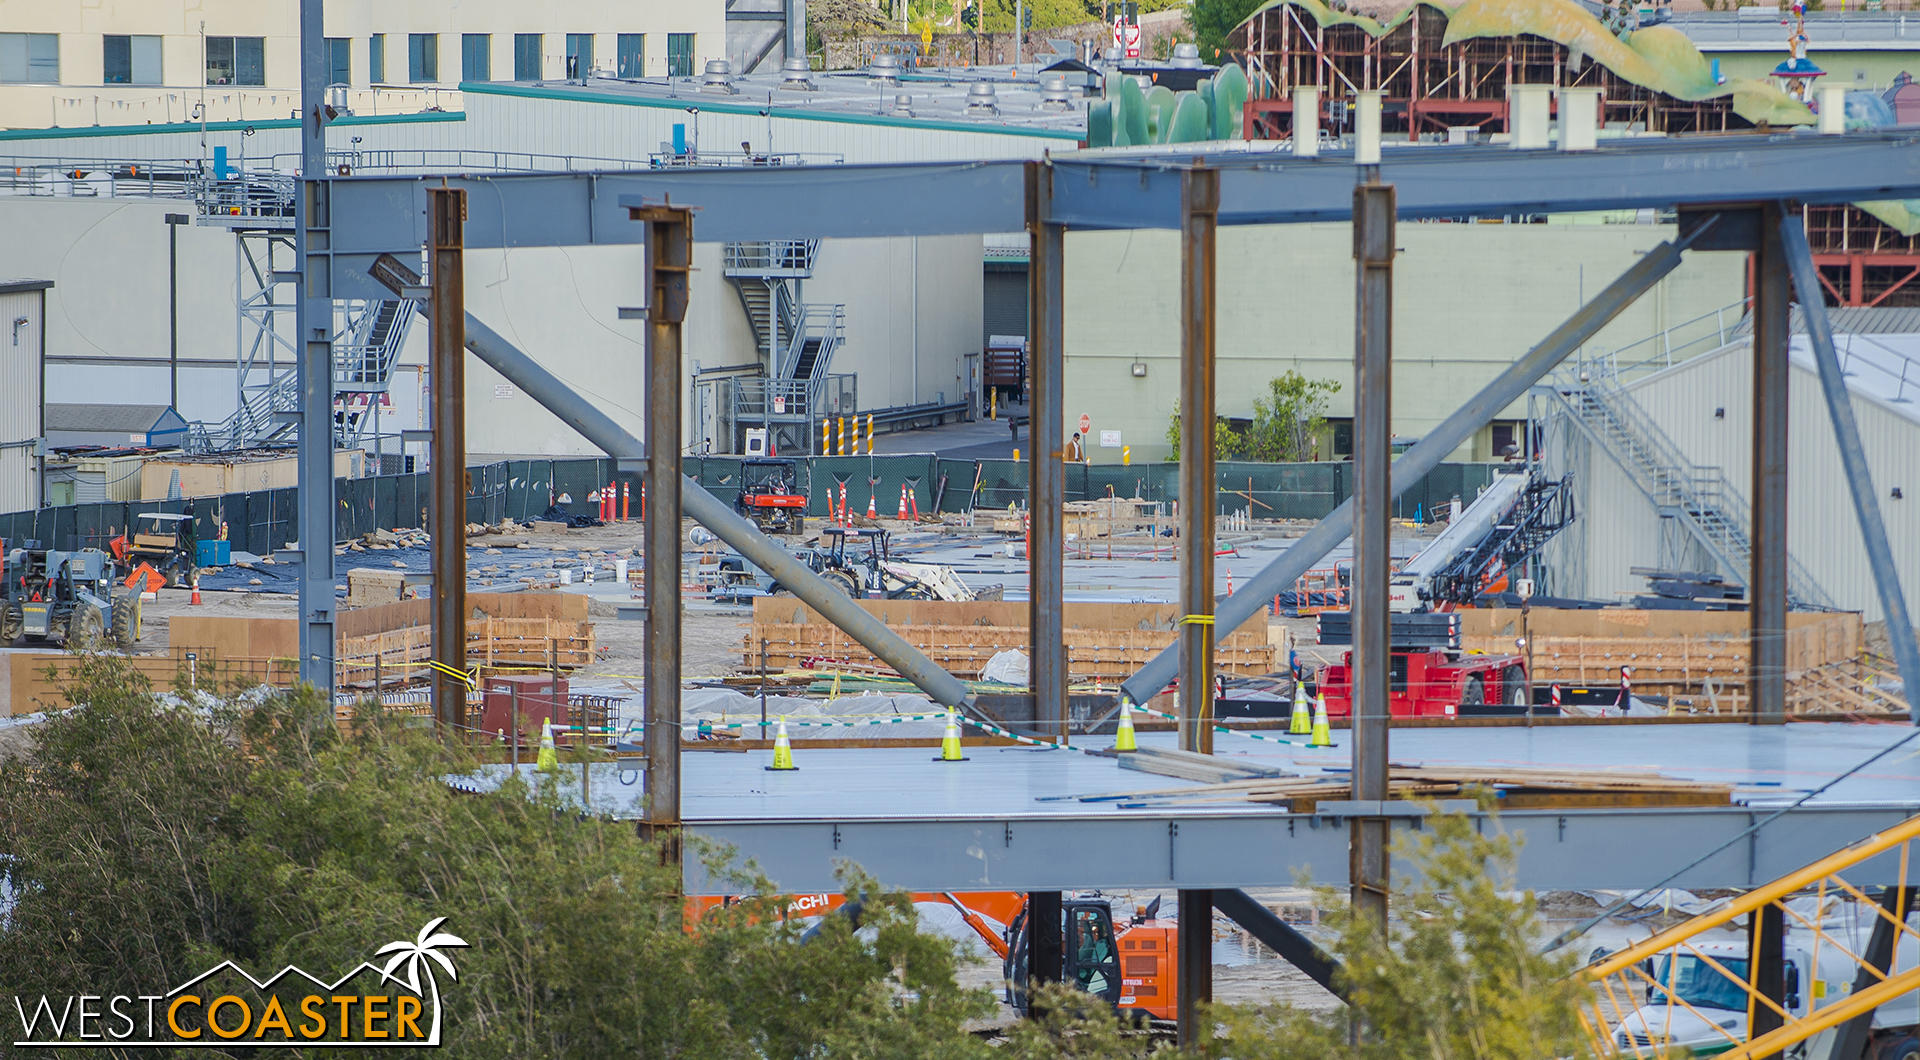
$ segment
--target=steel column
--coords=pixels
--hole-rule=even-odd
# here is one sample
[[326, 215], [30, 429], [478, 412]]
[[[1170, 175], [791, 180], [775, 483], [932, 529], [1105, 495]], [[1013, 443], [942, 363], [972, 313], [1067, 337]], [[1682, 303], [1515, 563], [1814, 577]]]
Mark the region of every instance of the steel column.
[[681, 724], [680, 681], [681, 651], [681, 514], [682, 327], [687, 309], [692, 258], [691, 212], [685, 208], [649, 207], [634, 212], [648, 226], [645, 263], [649, 329], [646, 350], [647, 505], [644, 532], [645, 555], [644, 586], [647, 606], [643, 717], [647, 758], [645, 823], [649, 831], [668, 834], [668, 856], [679, 859]]
[[466, 192], [458, 188], [432, 188], [428, 198], [430, 266], [429, 276], [431, 395], [431, 519], [433, 707], [436, 720], [446, 734], [459, 734], [465, 730], [468, 686], [466, 679], [466, 497], [469, 491], [465, 441], [465, 329], [463, 240]]
[[302, 559], [300, 583], [300, 679], [320, 691], [330, 703], [335, 683], [334, 661], [336, 596], [334, 566], [335, 511], [332, 329], [333, 325], [330, 184], [325, 178], [325, 44], [322, 0], [300, 0], [301, 182], [296, 202], [295, 267], [300, 274], [295, 301], [300, 425], [298, 435], [298, 539]]
[[1066, 704], [1069, 684], [1062, 611], [1064, 588], [1063, 503], [1064, 499], [1063, 314], [1064, 227], [1043, 222], [1051, 213], [1052, 166], [1046, 162], [1026, 163], [1028, 227], [1031, 242], [1029, 267], [1031, 384], [1029, 399], [1031, 456], [1030, 466], [1029, 602], [1031, 643], [1030, 684], [1035, 700], [1034, 725], [1060, 743], [1069, 740]]
[[[1749, 936], [1752, 983], [1756, 993], [1784, 1007], [1785, 991], [1784, 912], [1780, 904], [1770, 903], [1749, 914]], [[1781, 1014], [1749, 997], [1749, 1042], [1779, 1028], [1784, 1024]], [[1806, 983], [1804, 988], [1811, 989], [1811, 983]]]
[[1033, 1011], [1031, 1000], [1033, 985], [1041, 983], [1060, 983], [1064, 977], [1065, 924], [1063, 917], [1063, 898], [1060, 890], [1034, 891], [1028, 894], [1027, 913], [1029, 944], [1027, 987], [1029, 1013]]
[[1785, 721], [1786, 618], [1788, 583], [1787, 517], [1788, 509], [1789, 339], [1790, 273], [1781, 234], [1782, 219], [1788, 216], [1776, 202], [1761, 207], [1760, 245], [1755, 257], [1753, 356], [1753, 458], [1751, 496], [1753, 527], [1749, 584], [1750, 692], [1755, 724], [1779, 724]]
[[[1893, 961], [1896, 943], [1903, 933], [1895, 925], [1904, 925], [1920, 890], [1913, 887], [1888, 887], [1883, 889], [1879, 904], [1886, 916], [1876, 918], [1849, 996], [1871, 988], [1896, 967]], [[1865, 1060], [1870, 1041], [1874, 1012], [1865, 1012], [1842, 1023], [1833, 1038], [1826, 1060]], [[1805, 988], [1811, 990], [1810, 982]]]
[[[1354, 191], [1353, 251], [1357, 266], [1355, 337], [1355, 410], [1353, 434], [1354, 588], [1352, 598], [1352, 791], [1355, 800], [1387, 799], [1390, 644], [1390, 615], [1388, 606], [1390, 539], [1392, 270], [1396, 243], [1395, 190], [1372, 175]], [[1349, 875], [1354, 912], [1375, 919], [1381, 932], [1386, 928], [1388, 885], [1388, 822], [1385, 818], [1352, 818]]]
[[1178, 1044], [1184, 1047], [1197, 1046], [1206, 1033], [1200, 1018], [1200, 1007], [1211, 1003], [1213, 998], [1211, 964], [1213, 891], [1205, 889], [1182, 889], [1177, 892], [1179, 931], [1176, 938], [1177, 956], [1176, 992]]
[[[1501, 373], [1393, 463], [1391, 492], [1396, 497], [1420, 480], [1497, 413], [1519, 397], [1680, 264], [1685, 243], [1665, 242], [1655, 247], [1536, 346]], [[1349, 498], [1219, 606], [1215, 621], [1231, 632], [1280, 593], [1292, 590], [1296, 580], [1350, 535], [1354, 500]], [[1121, 686], [1134, 703], [1143, 703], [1177, 675], [1179, 654], [1177, 646], [1166, 647]]]
[[1179, 745], [1184, 750], [1212, 754], [1212, 658], [1215, 639], [1213, 549], [1217, 485], [1215, 471], [1215, 256], [1220, 174], [1210, 169], [1193, 169], [1182, 173], [1181, 290], [1180, 478], [1179, 482], [1181, 587], [1182, 614], [1179, 630]]
[[[1867, 556], [1872, 567], [1897, 669], [1905, 682], [1920, 681], [1920, 644], [1916, 642], [1902, 586], [1881, 513], [1843, 375], [1834, 347], [1830, 323], [1821, 295], [1818, 274], [1807, 245], [1803, 226], [1792, 214], [1785, 215], [1779, 226], [1808, 328], [1813, 355], [1836, 436], [1837, 445], [1852, 494]], [[1920, 726], [1920, 712], [1911, 719]]]

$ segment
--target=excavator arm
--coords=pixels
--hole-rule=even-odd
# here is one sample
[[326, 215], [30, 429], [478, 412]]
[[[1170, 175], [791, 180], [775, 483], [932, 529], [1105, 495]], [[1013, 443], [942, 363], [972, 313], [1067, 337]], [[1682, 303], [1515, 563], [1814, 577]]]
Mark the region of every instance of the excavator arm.
[[984, 918], [968, 907], [952, 892], [942, 892], [942, 897], [958, 911], [963, 921], [983, 939], [991, 950], [1004, 962], [1009, 956], [1010, 951], [1006, 940], [993, 930]]

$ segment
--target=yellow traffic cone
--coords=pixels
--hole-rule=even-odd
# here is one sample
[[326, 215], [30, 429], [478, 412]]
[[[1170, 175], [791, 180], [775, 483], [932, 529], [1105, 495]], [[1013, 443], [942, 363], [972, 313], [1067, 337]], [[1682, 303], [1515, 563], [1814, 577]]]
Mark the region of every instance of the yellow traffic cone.
[[959, 762], [969, 760], [961, 754], [960, 727], [955, 711], [950, 707], [947, 713], [946, 725], [941, 744], [941, 754], [933, 760], [943, 762]]
[[1296, 684], [1289, 731], [1289, 735], [1306, 735], [1312, 733], [1312, 723], [1303, 680], [1296, 680]]
[[1138, 750], [1135, 731], [1131, 715], [1132, 705], [1129, 697], [1122, 694], [1120, 705], [1120, 718], [1116, 732], [1114, 750], [1118, 752], [1133, 752]]
[[784, 715], [779, 718], [774, 749], [774, 762], [764, 768], [769, 771], [787, 771], [798, 770], [793, 760], [790, 741]]
[[550, 719], [542, 718], [542, 734], [536, 762], [536, 770], [540, 772], [557, 772], [557, 752]]
[[1307, 747], [1333, 747], [1324, 694], [1317, 699], [1310, 738]]

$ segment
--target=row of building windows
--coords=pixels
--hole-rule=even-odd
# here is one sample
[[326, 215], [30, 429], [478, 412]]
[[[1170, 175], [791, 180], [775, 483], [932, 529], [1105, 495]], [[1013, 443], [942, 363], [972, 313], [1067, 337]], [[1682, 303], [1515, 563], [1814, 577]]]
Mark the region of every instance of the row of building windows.
[[[107, 84], [162, 85], [162, 37], [155, 35], [106, 35], [103, 39], [103, 82]], [[260, 86], [266, 85], [264, 37], [205, 37], [205, 84]], [[0, 33], [0, 82], [59, 83], [59, 42], [57, 34]], [[405, 79], [413, 84], [441, 82], [440, 34], [408, 34]], [[494, 80], [492, 53], [494, 34], [460, 34], [460, 81]], [[546, 76], [542, 34], [513, 34], [513, 81], [541, 80]], [[616, 77], [646, 77], [646, 34], [616, 34], [614, 64]], [[565, 78], [583, 77], [594, 71], [594, 34], [565, 34]], [[694, 74], [695, 34], [666, 34], [666, 74], [688, 78]], [[352, 39], [328, 37], [325, 50], [329, 83], [353, 84]], [[367, 83], [389, 83], [388, 61], [386, 33], [367, 38]]]

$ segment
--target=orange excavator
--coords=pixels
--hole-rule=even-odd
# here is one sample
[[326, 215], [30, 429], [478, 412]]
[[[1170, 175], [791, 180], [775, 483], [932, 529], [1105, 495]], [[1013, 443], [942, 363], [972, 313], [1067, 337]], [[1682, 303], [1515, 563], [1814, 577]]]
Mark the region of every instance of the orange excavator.
[[[1060, 980], [1105, 1000], [1123, 1014], [1168, 1021], [1177, 1019], [1176, 975], [1178, 920], [1159, 917], [1160, 897], [1116, 919], [1112, 900], [1095, 892], [1060, 896]], [[1033, 971], [1033, 927], [1027, 892], [924, 892], [911, 895], [916, 906], [951, 907], [1002, 962], [1008, 1004], [1022, 1017], [1028, 1014], [1027, 998]], [[1238, 890], [1214, 890], [1213, 906], [1338, 996], [1345, 996], [1335, 983], [1336, 963], [1278, 916]], [[786, 917], [811, 919], [847, 909], [843, 894], [815, 894], [792, 897], [785, 908]], [[717, 896], [690, 899], [696, 915], [725, 901]]]

